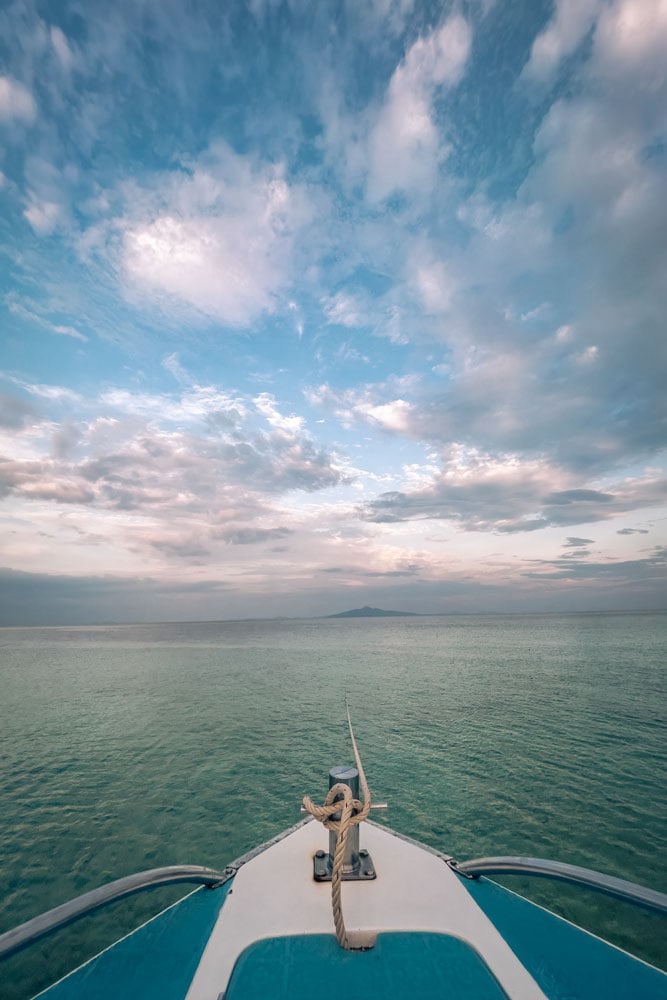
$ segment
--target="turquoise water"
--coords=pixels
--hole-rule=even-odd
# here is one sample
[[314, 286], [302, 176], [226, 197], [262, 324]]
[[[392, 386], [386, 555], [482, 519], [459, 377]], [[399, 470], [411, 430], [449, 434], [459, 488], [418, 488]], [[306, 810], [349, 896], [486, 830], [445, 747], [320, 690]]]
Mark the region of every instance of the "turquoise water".
[[[107, 880], [140, 869], [183, 862], [219, 866], [299, 819], [302, 794], [324, 795], [328, 767], [352, 759], [344, 719], [344, 693], [348, 691], [357, 738], [375, 798], [389, 801], [386, 823], [460, 858], [506, 853], [553, 857], [627, 877], [667, 891], [665, 766], [667, 614], [598, 614], [174, 624], [88, 628], [3, 629], [0, 633], [0, 931]], [[0, 966], [1, 995], [11, 1000], [29, 996], [76, 961], [112, 940], [173, 896], [173, 889], [123, 903]], [[653, 962], [667, 968], [664, 921], [627, 906], [574, 890], [514, 879], [506, 883]]]

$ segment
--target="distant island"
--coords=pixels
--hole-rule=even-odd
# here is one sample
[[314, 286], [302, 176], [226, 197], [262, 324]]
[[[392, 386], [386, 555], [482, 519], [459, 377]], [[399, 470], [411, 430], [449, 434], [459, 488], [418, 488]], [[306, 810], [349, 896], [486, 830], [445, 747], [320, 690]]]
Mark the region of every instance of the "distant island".
[[346, 611], [336, 614], [325, 616], [327, 618], [349, 618], [378, 617], [419, 616], [417, 613], [391, 610], [386, 610], [364, 606], [365, 607]]

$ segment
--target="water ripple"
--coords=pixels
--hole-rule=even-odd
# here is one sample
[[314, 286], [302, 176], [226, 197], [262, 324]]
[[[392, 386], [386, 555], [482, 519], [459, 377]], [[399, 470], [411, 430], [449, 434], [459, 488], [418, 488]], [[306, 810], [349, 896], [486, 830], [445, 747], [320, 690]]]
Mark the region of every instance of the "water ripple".
[[[323, 794], [328, 766], [351, 759], [342, 704], [348, 690], [356, 731], [374, 794], [390, 802], [386, 823], [461, 858], [503, 853], [556, 857], [666, 889], [665, 702], [667, 615], [536, 616], [188, 624], [76, 629], [8, 629], [1, 632], [0, 789], [0, 931], [101, 882], [144, 867], [187, 862], [219, 866], [298, 819], [302, 794]], [[82, 956], [91, 953], [155, 910], [158, 896], [127, 902], [6, 964], [7, 1000], [23, 1000]], [[667, 965], [664, 937], [657, 919], [587, 894], [518, 880], [512, 886], [654, 962]]]

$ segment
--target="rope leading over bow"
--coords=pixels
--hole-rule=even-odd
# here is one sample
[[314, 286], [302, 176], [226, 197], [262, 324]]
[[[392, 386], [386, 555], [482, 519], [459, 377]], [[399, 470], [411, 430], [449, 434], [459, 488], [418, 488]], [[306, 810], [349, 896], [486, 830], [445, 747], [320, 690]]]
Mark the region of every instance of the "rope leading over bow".
[[[332, 905], [337, 939], [340, 946], [347, 950], [359, 947], [368, 947], [367, 943], [355, 943], [345, 927], [342, 910], [342, 877], [347, 837], [350, 827], [366, 820], [371, 808], [371, 796], [354, 735], [346, 696], [346, 709], [348, 725], [363, 798], [363, 802], [353, 798], [351, 790], [348, 785], [337, 783], [330, 789], [322, 806], [317, 806], [307, 794], [303, 800], [303, 808], [328, 829], [337, 833], [336, 847], [333, 862], [331, 888]], [[340, 813], [340, 819], [333, 818]]]

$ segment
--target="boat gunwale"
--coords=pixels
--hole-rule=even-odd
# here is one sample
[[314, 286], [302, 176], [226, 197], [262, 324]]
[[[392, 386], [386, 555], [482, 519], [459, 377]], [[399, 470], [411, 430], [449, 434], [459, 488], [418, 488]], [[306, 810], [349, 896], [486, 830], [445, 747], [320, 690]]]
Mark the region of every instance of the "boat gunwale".
[[310, 821], [310, 816], [250, 850], [225, 866], [222, 871], [194, 865], [170, 866], [136, 872], [99, 886], [37, 915], [0, 935], [0, 961], [10, 957], [50, 935], [111, 904], [148, 890], [181, 884], [193, 884], [211, 889], [219, 888], [235, 876], [241, 867]]

